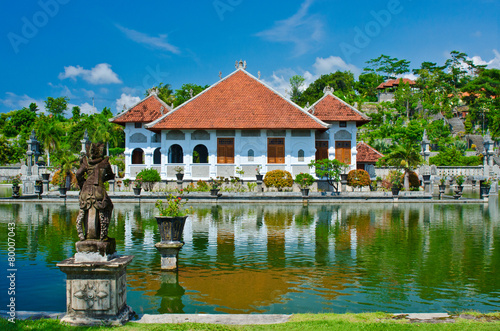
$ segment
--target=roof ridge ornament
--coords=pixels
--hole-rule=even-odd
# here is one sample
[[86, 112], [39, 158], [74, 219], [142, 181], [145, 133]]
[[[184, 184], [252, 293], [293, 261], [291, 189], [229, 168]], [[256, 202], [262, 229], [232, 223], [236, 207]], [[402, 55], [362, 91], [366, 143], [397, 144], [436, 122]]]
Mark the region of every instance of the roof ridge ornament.
[[237, 62], [239, 61], [236, 61], [235, 66], [236, 69], [243, 69], [245, 70], [247, 66], [246, 61], [239, 60], [241, 61]]
[[261, 73], [262, 72], [258, 71], [258, 78], [260, 81], [261, 77]]
[[333, 87], [327, 85], [323, 90], [324, 94], [328, 94], [329, 93], [333, 94], [334, 90]]
[[159, 92], [157, 87], [152, 87], [154, 88], [148, 89], [148, 94], [151, 95], [158, 95], [158, 91]]
[[222, 79], [222, 73], [223, 72], [219, 71], [219, 79]]

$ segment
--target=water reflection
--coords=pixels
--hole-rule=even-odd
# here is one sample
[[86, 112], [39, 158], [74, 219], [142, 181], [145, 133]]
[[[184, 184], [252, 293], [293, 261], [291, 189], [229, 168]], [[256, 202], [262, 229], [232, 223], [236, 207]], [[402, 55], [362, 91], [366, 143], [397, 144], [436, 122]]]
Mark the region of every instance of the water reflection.
[[[278, 205], [241, 204], [231, 205], [194, 205], [195, 210], [186, 223], [184, 237], [186, 244], [180, 253], [180, 270], [178, 274], [168, 274], [160, 272], [160, 257], [153, 244], [160, 240], [154, 215], [155, 211], [153, 204], [116, 204], [109, 230], [110, 236], [116, 238], [118, 252], [136, 256], [128, 269], [128, 303], [139, 313], [243, 313], [260, 312], [267, 313], [371, 311], [408, 312], [447, 311], [471, 309], [482, 311], [495, 311], [499, 309], [500, 232], [498, 200], [486, 204], [398, 204]], [[64, 276], [54, 264], [72, 255], [77, 236], [74, 223], [78, 212], [77, 204], [59, 204], [21, 203], [0, 206], [0, 235], [1, 259], [6, 260], [6, 235], [8, 221], [16, 221], [16, 247], [20, 289], [17, 299], [21, 310], [65, 311]], [[33, 275], [37, 275], [38, 282], [33, 282]], [[3, 276], [0, 286], [6, 285]]]

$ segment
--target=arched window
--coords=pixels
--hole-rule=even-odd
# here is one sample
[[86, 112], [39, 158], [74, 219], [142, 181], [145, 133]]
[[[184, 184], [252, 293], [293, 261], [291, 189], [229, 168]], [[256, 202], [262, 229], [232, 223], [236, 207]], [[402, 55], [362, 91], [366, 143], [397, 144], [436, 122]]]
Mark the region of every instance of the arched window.
[[304, 162], [304, 152], [301, 148], [298, 152], [298, 161], [300, 162]]
[[177, 144], [171, 145], [168, 151], [168, 163], [183, 163], [183, 151], [181, 146]]
[[253, 162], [254, 160], [254, 151], [253, 149], [249, 149], [248, 152], [248, 160], [249, 162]]
[[144, 164], [144, 153], [142, 149], [138, 148], [137, 148], [133, 150], [132, 155], [132, 164]]
[[154, 151], [153, 158], [153, 163], [156, 164], [161, 164], [161, 153], [160, 148], [156, 148]]
[[201, 144], [200, 144], [196, 146], [195, 147], [193, 151], [193, 163], [208, 163], [208, 150], [206, 146]]

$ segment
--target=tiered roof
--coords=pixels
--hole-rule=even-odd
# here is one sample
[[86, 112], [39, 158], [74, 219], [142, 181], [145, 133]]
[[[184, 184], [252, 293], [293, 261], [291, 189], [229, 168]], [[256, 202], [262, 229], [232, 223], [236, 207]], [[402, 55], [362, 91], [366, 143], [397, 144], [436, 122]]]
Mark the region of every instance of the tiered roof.
[[308, 109], [309, 113], [310, 113], [321, 120], [326, 122], [341, 121], [354, 121], [359, 126], [368, 122], [372, 119], [362, 113], [333, 94], [330, 89], [325, 89], [325, 95]]
[[231, 74], [147, 126], [152, 131], [175, 129], [312, 129], [326, 130], [329, 126], [300, 107], [282, 96], [277, 92], [247, 72], [242, 67]]
[[134, 105], [124, 112], [109, 120], [114, 123], [122, 125], [132, 122], [136, 122], [149, 123], [159, 118], [163, 115], [167, 113], [173, 109], [160, 99], [154, 91], [150, 91], [152, 92], [144, 99]]

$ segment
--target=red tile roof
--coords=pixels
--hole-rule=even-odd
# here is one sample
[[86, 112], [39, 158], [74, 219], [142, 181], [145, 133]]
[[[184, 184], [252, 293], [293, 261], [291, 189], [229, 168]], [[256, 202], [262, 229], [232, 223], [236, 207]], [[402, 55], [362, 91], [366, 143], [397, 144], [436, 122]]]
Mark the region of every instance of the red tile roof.
[[327, 125], [308, 113], [300, 107], [285, 98], [242, 69], [239, 69], [228, 76], [151, 124], [148, 128], [153, 131], [165, 129], [294, 129], [327, 129]]
[[334, 95], [330, 92], [327, 92], [323, 97], [310, 107], [308, 111], [316, 117], [323, 121], [327, 122], [336, 121], [356, 121], [358, 126], [363, 124], [369, 122], [371, 119]]
[[152, 94], [147, 97], [121, 114], [118, 115], [111, 120], [111, 122], [118, 124], [124, 125], [126, 123], [135, 122], [139, 122], [148, 123], [153, 121], [159, 118], [164, 114], [172, 110], [170, 106], [169, 106], [160, 99], [154, 94]]
[[382, 89], [394, 87], [397, 87], [401, 82], [405, 84], [408, 83], [409, 85], [413, 85], [417, 84], [412, 80], [407, 78], [399, 78], [397, 79], [389, 80], [380, 84], [377, 88], [378, 89]]
[[385, 156], [370, 146], [363, 142], [361, 142], [356, 145], [357, 153], [356, 159], [358, 163], [376, 163], [378, 159]]

